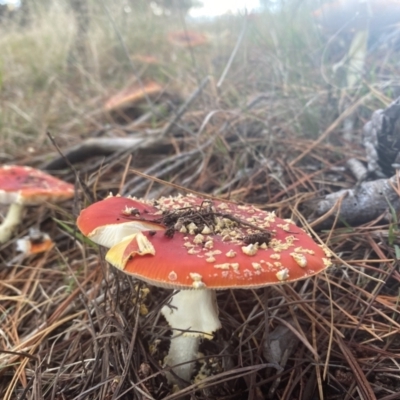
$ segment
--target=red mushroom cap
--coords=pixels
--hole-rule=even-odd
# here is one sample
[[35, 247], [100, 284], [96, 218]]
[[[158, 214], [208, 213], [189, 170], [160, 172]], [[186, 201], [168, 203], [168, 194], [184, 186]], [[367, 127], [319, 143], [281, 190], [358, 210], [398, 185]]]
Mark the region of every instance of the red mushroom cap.
[[207, 37], [203, 34], [198, 32], [192, 31], [177, 31], [175, 32], [170, 32], [168, 35], [168, 39], [171, 44], [182, 47], [186, 48], [200, 46], [208, 43]]
[[304, 279], [319, 273], [330, 265], [329, 252], [314, 242], [307, 233], [290, 221], [280, 219], [272, 213], [260, 210], [250, 205], [240, 205], [215, 201], [209, 201], [192, 196], [172, 198], [165, 198], [158, 201], [158, 209], [170, 211], [164, 214], [163, 221], [167, 228], [165, 232], [140, 232], [128, 237], [110, 249], [106, 257], [107, 261], [129, 274], [158, 286], [173, 288], [207, 288], [214, 289], [237, 288], [254, 288]]
[[157, 95], [161, 94], [164, 90], [162, 86], [155, 82], [148, 82], [142, 85], [134, 85], [127, 88], [121, 91], [113, 96], [105, 103], [104, 107], [106, 111], [114, 111], [126, 108], [132, 106], [136, 104], [144, 99], [146, 95], [151, 97]]
[[145, 230], [164, 230], [165, 228], [155, 221], [161, 217], [161, 212], [155, 207], [142, 201], [142, 203], [134, 199], [117, 196], [111, 196], [101, 201], [97, 202], [82, 210], [77, 220], [77, 225], [81, 232], [93, 241], [106, 247], [111, 247], [133, 233]]
[[0, 166], [0, 203], [7, 204], [17, 203], [23, 205], [37, 205], [45, 201], [58, 202], [74, 197], [74, 186], [56, 178], [44, 172], [27, 166], [7, 165]]
[[131, 58], [143, 64], [155, 65], [159, 65], [161, 64], [160, 60], [155, 57], [151, 55], [145, 54], [136, 54]]

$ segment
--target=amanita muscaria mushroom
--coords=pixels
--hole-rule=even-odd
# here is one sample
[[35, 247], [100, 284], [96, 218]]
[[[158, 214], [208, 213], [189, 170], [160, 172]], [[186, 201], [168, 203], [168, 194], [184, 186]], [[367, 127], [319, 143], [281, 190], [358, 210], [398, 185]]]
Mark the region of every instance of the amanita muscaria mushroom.
[[[257, 288], [304, 279], [319, 273], [330, 265], [329, 252], [322, 246], [316, 244], [310, 236], [291, 221], [278, 218], [272, 213], [260, 210], [252, 206], [206, 200], [189, 195], [159, 199], [153, 203], [145, 202], [146, 211], [127, 218], [142, 227], [144, 221], [158, 224], [163, 230], [141, 229], [111, 247], [106, 256], [108, 262], [125, 272], [152, 285], [179, 290], [174, 295], [170, 304], [163, 307], [162, 312], [173, 330], [173, 336], [165, 365], [174, 368], [167, 375], [169, 382], [182, 384], [174, 375], [185, 381], [190, 380], [201, 338], [212, 339], [214, 332], [221, 327], [214, 290], [232, 288]], [[137, 208], [138, 200], [124, 199], [123, 206], [115, 209], [112, 219], [125, 217], [125, 207]], [[93, 215], [98, 211], [101, 216], [102, 204], [111, 204], [110, 198], [84, 209], [77, 223], [91, 208]], [[183, 363], [177, 367], [172, 366]]]
[[61, 202], [74, 196], [74, 186], [45, 173], [45, 172], [27, 166], [7, 165], [0, 166], [0, 203], [5, 204], [10, 204], [9, 210], [0, 227], [0, 243], [4, 243], [9, 240], [13, 232], [19, 224], [22, 218], [22, 213], [24, 206], [31, 205], [39, 205], [45, 202]]
[[208, 38], [203, 34], [198, 32], [192, 31], [176, 31], [168, 33], [168, 39], [171, 44], [181, 47], [187, 48], [200, 46], [208, 43]]
[[107, 100], [103, 108], [108, 112], [120, 110], [129, 107], [131, 107], [146, 98], [146, 96], [150, 97], [154, 96], [159, 95], [164, 91], [163, 87], [156, 82], [151, 81], [140, 85], [134, 85], [124, 89]]
[[132, 57], [134, 60], [139, 62], [143, 64], [152, 65], [160, 65], [161, 62], [155, 57], [151, 55], [143, 54], [137, 54]]

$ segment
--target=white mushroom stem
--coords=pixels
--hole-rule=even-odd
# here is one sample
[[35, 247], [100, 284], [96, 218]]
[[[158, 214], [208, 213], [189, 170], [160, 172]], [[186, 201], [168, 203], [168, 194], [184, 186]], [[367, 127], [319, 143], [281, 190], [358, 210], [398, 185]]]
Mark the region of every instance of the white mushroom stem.
[[0, 243], [5, 243], [11, 238], [13, 233], [16, 228], [20, 223], [22, 219], [22, 213], [24, 206], [20, 204], [13, 203], [10, 206], [7, 214], [0, 226]]
[[173, 375], [170, 371], [166, 371], [168, 382], [179, 386], [183, 386], [182, 382], [175, 378], [174, 374], [176, 375], [184, 381], [189, 382], [194, 368], [200, 342], [201, 338], [213, 339], [213, 332], [220, 328], [221, 324], [218, 318], [218, 308], [217, 308], [215, 291], [206, 289], [198, 289], [196, 290], [183, 290], [174, 294], [170, 303], [162, 308], [161, 312], [167, 320], [172, 329], [172, 334], [171, 343], [168, 355], [165, 359], [165, 366], [172, 367], [178, 364], [184, 364], [173, 368]]
[[183, 382], [180, 382], [174, 375], [174, 374], [183, 380], [189, 383], [193, 372], [200, 342], [200, 336], [194, 337], [182, 335], [182, 331], [172, 330], [171, 344], [170, 345], [169, 353], [164, 361], [164, 367], [176, 365], [181, 363], [185, 363], [173, 368], [173, 373], [169, 370], [165, 372], [167, 379], [170, 384], [176, 384], [179, 386], [183, 386]]

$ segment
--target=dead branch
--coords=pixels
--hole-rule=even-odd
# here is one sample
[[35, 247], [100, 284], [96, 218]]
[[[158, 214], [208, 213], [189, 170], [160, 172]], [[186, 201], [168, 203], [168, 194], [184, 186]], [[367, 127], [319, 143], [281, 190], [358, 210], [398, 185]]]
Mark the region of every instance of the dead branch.
[[117, 152], [129, 150], [133, 151], [145, 148], [150, 146], [158, 141], [158, 135], [151, 136], [138, 135], [134, 137], [112, 138], [90, 138], [81, 143], [70, 148], [65, 151], [65, 157], [58, 157], [45, 164], [42, 168], [48, 170], [56, 170], [66, 168], [67, 164], [65, 158], [72, 164], [84, 161], [95, 156], [107, 156]]
[[395, 172], [396, 164], [399, 164], [400, 160], [400, 98], [398, 98], [385, 109], [378, 110], [373, 113], [370, 121], [366, 123], [363, 129], [363, 144], [365, 148], [368, 162], [368, 172], [378, 177], [391, 177]]
[[340, 203], [340, 207], [328, 218], [323, 223], [324, 226], [330, 226], [338, 213], [341, 220], [351, 225], [355, 225], [367, 222], [373, 220], [383, 213], [391, 209], [400, 210], [400, 199], [398, 194], [394, 188], [397, 183], [397, 177], [393, 176], [392, 178], [363, 182], [354, 188], [342, 190], [325, 196], [324, 198], [315, 200], [310, 202], [309, 206], [314, 209], [312, 219], [322, 216]]
[[[345, 222], [353, 226], [370, 221], [392, 208], [396, 212], [400, 210], [400, 200], [398, 194], [394, 189], [397, 179], [394, 173], [400, 162], [400, 97], [383, 110], [378, 110], [373, 113], [370, 121], [366, 123], [363, 129], [363, 142], [367, 156], [368, 170], [364, 172], [363, 165], [355, 159], [348, 160], [347, 164], [358, 180], [357, 185], [353, 188], [338, 191], [319, 199], [310, 201], [308, 205], [313, 211], [311, 220], [322, 216], [330, 211], [330, 216], [317, 226], [331, 226], [337, 216], [340, 222]], [[368, 175], [382, 178], [374, 181], [365, 181]]]

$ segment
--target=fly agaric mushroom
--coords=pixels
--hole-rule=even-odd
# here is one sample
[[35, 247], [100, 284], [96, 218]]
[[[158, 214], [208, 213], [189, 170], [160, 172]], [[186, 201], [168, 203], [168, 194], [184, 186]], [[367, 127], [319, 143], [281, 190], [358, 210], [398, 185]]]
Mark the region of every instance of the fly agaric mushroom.
[[[193, 370], [199, 344], [201, 338], [212, 339], [214, 332], [221, 327], [214, 290], [231, 288], [257, 288], [304, 279], [319, 273], [330, 265], [329, 252], [314, 242], [310, 236], [291, 221], [278, 218], [272, 213], [260, 210], [252, 206], [205, 200], [191, 195], [172, 198], [162, 198], [153, 203], [158, 212], [140, 216], [164, 227], [162, 231], [143, 231], [135, 233], [111, 247], [106, 256], [108, 262], [127, 273], [152, 285], [179, 290], [172, 298], [172, 302], [161, 310], [172, 329], [173, 335], [169, 352], [164, 363], [173, 369], [167, 373], [168, 382], [180, 385], [182, 381], [189, 381]], [[137, 220], [138, 216], [132, 216], [132, 220]]]
[[104, 106], [105, 110], [109, 112], [116, 111], [132, 106], [136, 104], [146, 98], [146, 96], [155, 96], [161, 94], [163, 90], [162, 86], [155, 82], [148, 82], [142, 85], [135, 85], [127, 88], [121, 91], [113, 96], [106, 102]]
[[26, 166], [8, 165], [0, 166], [0, 203], [6, 204], [10, 204], [9, 210], [0, 227], [0, 243], [4, 243], [10, 239], [12, 233], [19, 224], [22, 218], [22, 212], [25, 205], [39, 205], [46, 201], [53, 202], [61, 202], [74, 196], [74, 186], [45, 173], [45, 172]]
[[186, 48], [195, 47], [203, 45], [209, 42], [207, 38], [204, 34], [198, 32], [192, 31], [178, 31], [174, 32], [170, 32], [168, 35], [168, 39], [171, 44], [181, 47]]
[[160, 65], [160, 61], [155, 57], [150, 55], [142, 54], [137, 54], [132, 57], [134, 60], [139, 62], [143, 64], [152, 65]]

